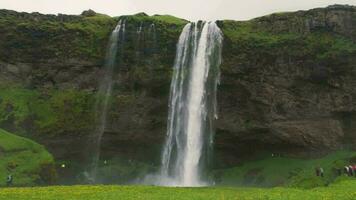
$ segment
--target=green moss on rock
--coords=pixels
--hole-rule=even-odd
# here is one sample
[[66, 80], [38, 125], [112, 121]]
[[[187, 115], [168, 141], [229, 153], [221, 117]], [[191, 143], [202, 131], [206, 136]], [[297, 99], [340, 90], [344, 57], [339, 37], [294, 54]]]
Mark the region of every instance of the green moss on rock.
[[39, 61], [56, 57], [58, 59], [66, 59], [75, 57], [87, 59], [95, 61], [100, 61], [104, 56], [108, 38], [112, 30], [116, 23], [115, 19], [107, 16], [98, 14], [93, 17], [57, 15], [59, 16], [47, 15], [43, 15], [36, 13], [29, 14], [27, 13], [19, 13], [12, 11], [0, 10], [0, 30], [1, 28], [0, 41], [0, 60], [7, 61], [11, 60], [12, 62], [20, 60], [25, 61], [39, 62]]
[[93, 94], [84, 91], [72, 90], [31, 90], [18, 87], [1, 87], [0, 90], [0, 114], [0, 124], [8, 129], [24, 135], [29, 134], [51, 134], [53, 135], [65, 133], [88, 134], [93, 126], [94, 116], [93, 109], [94, 101]]

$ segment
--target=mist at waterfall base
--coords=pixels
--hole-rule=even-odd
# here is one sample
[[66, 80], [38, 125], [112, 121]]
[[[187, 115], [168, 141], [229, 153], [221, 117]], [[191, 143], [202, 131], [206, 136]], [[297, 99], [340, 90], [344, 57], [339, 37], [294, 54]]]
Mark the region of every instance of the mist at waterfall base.
[[145, 179], [144, 183], [166, 186], [172, 186], [193, 187], [206, 186], [211, 184], [206, 175], [206, 171], [209, 165], [213, 146], [214, 126], [214, 121], [217, 117], [216, 100], [217, 87], [220, 75], [219, 68], [221, 61], [222, 40], [223, 40], [222, 34], [216, 23], [212, 22], [188, 23], [184, 28], [181, 34], [177, 45], [177, 49], [173, 75], [171, 84], [167, 133], [166, 139], [162, 153], [161, 168], [158, 174], [148, 175]]

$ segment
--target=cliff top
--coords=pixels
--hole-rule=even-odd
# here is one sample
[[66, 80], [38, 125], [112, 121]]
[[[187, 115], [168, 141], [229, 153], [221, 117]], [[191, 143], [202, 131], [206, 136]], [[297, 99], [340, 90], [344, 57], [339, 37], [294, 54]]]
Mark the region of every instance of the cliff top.
[[[91, 9], [83, 11], [80, 15], [75, 15], [59, 14], [55, 15], [51, 14], [42, 14], [38, 12], [26, 13], [28, 12], [19, 12], [11, 10], [4, 9], [0, 9], [0, 18], [14, 18], [34, 20], [36, 21], [38, 20], [61, 21], [61, 22], [78, 21], [84, 18], [96, 17], [111, 18], [115, 19], [125, 17], [129, 17], [131, 16], [140, 19], [146, 20], [151, 19], [169, 23], [178, 24], [189, 22], [189, 21], [184, 19], [169, 15], [154, 15], [150, 16], [145, 13], [138, 13], [134, 15], [126, 15], [115, 17], [111, 17], [107, 15], [98, 13]], [[331, 5], [324, 8], [316, 8], [308, 10], [302, 10], [294, 12], [286, 12], [272, 13], [272, 14], [252, 19], [251, 20], [265, 19], [269, 17], [272, 17], [295, 14], [299, 15], [302, 14], [308, 14], [316, 12], [325, 11], [347, 11], [356, 12], [356, 6], [350, 5], [346, 5], [334, 4], [336, 5]], [[237, 20], [227, 20], [230, 21], [239, 21]]]

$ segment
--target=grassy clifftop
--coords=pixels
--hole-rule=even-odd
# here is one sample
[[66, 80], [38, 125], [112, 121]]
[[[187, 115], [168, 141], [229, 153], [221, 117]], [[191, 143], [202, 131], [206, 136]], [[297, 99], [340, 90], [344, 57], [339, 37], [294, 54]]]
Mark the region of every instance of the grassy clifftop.
[[108, 37], [115, 23], [115, 19], [103, 15], [99, 15], [91, 17], [79, 16], [70, 16], [62, 15], [56, 16], [48, 15], [44, 15], [37, 13], [27, 14], [29, 13], [19, 13], [12, 11], [4, 10], [0, 10], [0, 27], [1, 31], [0, 38], [0, 60], [15, 62], [16, 60], [38, 62], [47, 59], [63, 59], [71, 57], [80, 57], [88, 59], [100, 59], [104, 54]]
[[277, 59], [302, 60], [305, 62], [312, 63], [311, 65], [324, 65], [332, 70], [346, 71], [351, 69], [339, 69], [346, 63], [356, 55], [356, 34], [353, 28], [356, 23], [356, 7], [352, 6], [329, 6], [329, 7], [289, 13], [277, 13], [243, 22], [227, 20], [221, 22], [221, 27], [225, 37], [224, 59], [223, 69], [228, 70], [227, 66], [248, 66], [252, 62], [257, 65], [266, 66], [275, 64]]
[[0, 175], [1, 179], [0, 186], [4, 186], [6, 178], [8, 174], [12, 174], [14, 178], [13, 184], [19, 186], [28, 186], [37, 184], [52, 183], [55, 179], [56, 173], [54, 169], [54, 163], [52, 155], [46, 151], [44, 147], [28, 139], [23, 138], [12, 134], [4, 130], [0, 129]]
[[14, 62], [18, 61], [33, 62], [39, 62], [44, 60], [53, 59], [59, 60], [72, 58], [88, 60], [101, 63], [104, 58], [107, 42], [110, 34], [119, 20], [124, 18], [132, 22], [138, 22], [137, 26], [143, 22], [147, 22], [154, 23], [162, 28], [176, 25], [180, 26], [187, 21], [168, 15], [162, 15], [148, 16], [144, 14], [139, 14], [130, 16], [112, 17], [105, 15], [94, 13], [90, 15], [83, 14], [81, 15], [45, 15], [38, 13], [23, 13], [7, 10], [0, 10], [0, 60]]

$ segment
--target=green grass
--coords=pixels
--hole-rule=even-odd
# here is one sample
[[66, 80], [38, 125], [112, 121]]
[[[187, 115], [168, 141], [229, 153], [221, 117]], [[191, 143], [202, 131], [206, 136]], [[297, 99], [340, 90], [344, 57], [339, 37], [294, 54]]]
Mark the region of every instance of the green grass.
[[0, 129], [0, 179], [0, 186], [5, 185], [5, 179], [8, 174], [12, 174], [14, 178], [14, 185], [33, 185], [41, 181], [41, 174], [42, 167], [46, 167], [53, 164], [53, 158], [51, 154], [47, 152], [44, 147], [28, 139], [14, 135], [4, 130]]
[[169, 15], [155, 15], [151, 17], [152, 19], [167, 23], [171, 24], [175, 24], [182, 25], [189, 23], [186, 20], [179, 18]]
[[356, 54], [356, 43], [350, 39], [334, 33], [321, 30], [312, 32], [308, 34], [306, 34], [295, 32], [283, 32], [273, 33], [258, 26], [255, 21], [239, 22], [226, 20], [223, 25], [222, 30], [226, 39], [236, 45], [236, 52], [240, 49], [246, 52], [252, 51], [255, 53], [263, 53], [271, 55], [279, 55], [283, 52], [290, 55], [297, 56], [311, 56], [319, 60], [325, 60], [329, 58], [333, 58], [339, 56], [351, 56]]
[[[217, 171], [214, 173], [219, 175], [220, 182], [217, 184], [228, 185], [237, 185], [266, 186], [264, 187], [272, 186], [287, 185], [292, 187], [311, 188], [326, 185], [334, 181], [337, 176], [336, 168], [340, 168], [349, 163], [350, 159], [356, 156], [356, 152], [339, 151], [319, 159], [298, 159], [279, 157], [270, 157], [260, 160], [247, 162], [240, 166], [224, 170]], [[315, 177], [315, 168], [319, 166], [325, 169], [325, 178]]]
[[35, 188], [13, 188], [0, 190], [0, 200], [33, 200], [37, 199], [46, 200], [99, 200], [103, 199], [108, 200], [118, 200], [122, 199], [129, 200], [184, 200], [188, 199], [197, 200], [280, 200], [336, 200], [352, 200], [356, 198], [356, 181], [350, 180], [346, 180], [327, 187], [322, 187], [309, 190], [282, 188], [263, 189], [259, 188], [241, 188], [223, 187], [201, 188], [170, 188], [147, 186], [66, 186]]
[[167, 24], [184, 25], [188, 23], [188, 21], [184, 19], [179, 18], [174, 16], [168, 15], [157, 15], [149, 16], [144, 13], [139, 13], [135, 15], [122, 16], [119, 18], [124, 18], [130, 21], [139, 22], [149, 22], [157, 24]]

